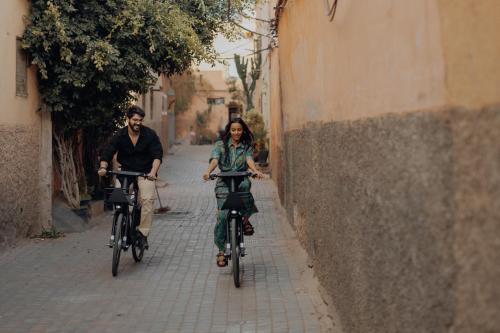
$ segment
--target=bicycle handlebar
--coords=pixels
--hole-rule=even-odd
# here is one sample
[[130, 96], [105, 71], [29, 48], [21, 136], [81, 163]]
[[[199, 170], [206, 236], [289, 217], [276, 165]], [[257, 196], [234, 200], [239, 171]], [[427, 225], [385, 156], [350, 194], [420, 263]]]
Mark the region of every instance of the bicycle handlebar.
[[147, 176], [147, 174], [146, 173], [127, 171], [108, 171], [110, 170], [106, 171], [106, 175], [112, 175], [123, 176], [142, 177], [146, 178]]
[[243, 172], [231, 171], [229, 172], [221, 172], [217, 174], [211, 174], [209, 177], [210, 180], [213, 180], [217, 178], [222, 178], [241, 177], [250, 177], [255, 178], [256, 176], [256, 174], [251, 172], [245, 171]]

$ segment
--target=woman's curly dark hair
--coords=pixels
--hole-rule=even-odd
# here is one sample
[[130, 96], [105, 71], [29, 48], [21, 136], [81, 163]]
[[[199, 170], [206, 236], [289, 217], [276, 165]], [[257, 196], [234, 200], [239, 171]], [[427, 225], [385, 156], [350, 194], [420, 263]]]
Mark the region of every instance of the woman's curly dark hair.
[[243, 132], [240, 141], [245, 147], [245, 151], [249, 149], [252, 145], [254, 138], [253, 134], [246, 123], [242, 120], [244, 119], [238, 117], [238, 118], [233, 119], [228, 122], [222, 135], [221, 136], [222, 141], [224, 145], [224, 155], [225, 163], [229, 163], [229, 142], [231, 138], [230, 128], [233, 123], [238, 123], [243, 127]]

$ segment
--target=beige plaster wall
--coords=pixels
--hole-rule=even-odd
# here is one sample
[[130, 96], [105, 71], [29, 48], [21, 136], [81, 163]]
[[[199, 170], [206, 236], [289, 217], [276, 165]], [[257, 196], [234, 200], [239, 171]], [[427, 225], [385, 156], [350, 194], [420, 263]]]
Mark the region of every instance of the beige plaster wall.
[[160, 77], [155, 84], [155, 85], [150, 88], [147, 93], [140, 96], [136, 102], [136, 104], [142, 108], [145, 112], [144, 125], [154, 129], [157, 134], [160, 135], [162, 126], [162, 118], [163, 104], [162, 99], [165, 94], [162, 88], [162, 78]]
[[442, 0], [437, 0], [441, 29], [442, 48], [445, 61], [445, 81], [447, 89], [447, 98], [449, 103], [470, 108], [477, 108], [486, 105], [497, 104], [500, 100], [499, 88], [500, 84], [500, 65], [498, 60], [500, 53], [500, 40], [498, 36], [500, 29], [500, 1], [494, 0], [456, 0], [452, 1]]
[[392, 112], [402, 112], [439, 106], [446, 103], [446, 92], [444, 82], [445, 65], [444, 67], [438, 7], [434, 0], [412, 1], [381, 0], [364, 2], [350, 1], [340, 1], [335, 19], [332, 23], [325, 14], [323, 3], [301, 0], [289, 1], [280, 19], [279, 30], [280, 64], [282, 76], [283, 107], [286, 111], [285, 124], [287, 130], [297, 128], [310, 121], [333, 121], [369, 117]]
[[381, 0], [365, 2], [345, 1], [340, 2], [333, 23], [325, 16], [323, 4], [302, 0], [288, 1], [279, 24], [279, 37], [283, 92], [283, 106], [286, 110], [285, 125], [287, 130], [298, 128], [311, 121], [326, 121], [351, 120], [391, 113], [400, 113], [446, 106], [461, 106], [469, 108], [478, 108], [499, 103], [500, 67], [497, 60], [500, 53], [500, 39], [496, 37], [500, 27], [500, 2], [493, 0], [482, 1], [464, 0], [455, 1], [439, 0], [407, 1]]
[[1, 75], [0, 84], [0, 100], [2, 103], [0, 110], [0, 123], [12, 125], [19, 124], [34, 124], [39, 122], [39, 116], [35, 113], [39, 106], [39, 97], [37, 88], [35, 67], [31, 66], [28, 71], [28, 97], [20, 97], [16, 96], [16, 37], [20, 37], [23, 33], [24, 29], [23, 17], [29, 13], [29, 1], [19, 1], [0, 1], [0, 11], [1, 15], [0, 26], [0, 71]]
[[280, 73], [279, 70], [279, 49], [275, 49], [269, 54], [268, 59], [270, 66], [269, 94], [270, 96], [270, 124], [269, 128], [270, 154], [269, 158], [271, 167], [271, 175], [278, 186], [280, 197], [283, 200], [283, 193], [284, 189], [283, 184], [283, 155], [284, 134], [283, 127], [283, 111], [281, 107]]

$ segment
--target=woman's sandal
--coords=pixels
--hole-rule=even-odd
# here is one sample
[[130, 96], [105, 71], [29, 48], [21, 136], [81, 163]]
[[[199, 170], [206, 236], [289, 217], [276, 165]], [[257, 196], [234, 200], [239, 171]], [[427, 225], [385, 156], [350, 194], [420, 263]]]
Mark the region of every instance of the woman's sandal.
[[219, 252], [216, 256], [216, 262], [218, 267], [224, 267], [228, 265], [228, 261], [224, 253], [225, 252]]
[[243, 234], [246, 236], [250, 236], [254, 234], [254, 229], [253, 227], [248, 220], [249, 219], [245, 219], [243, 222]]

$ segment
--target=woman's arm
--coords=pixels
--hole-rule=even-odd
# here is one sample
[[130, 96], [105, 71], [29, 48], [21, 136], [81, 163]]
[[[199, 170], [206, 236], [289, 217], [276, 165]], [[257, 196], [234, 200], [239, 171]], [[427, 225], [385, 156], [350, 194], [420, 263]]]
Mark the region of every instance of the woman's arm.
[[211, 160], [208, 166], [207, 170], [205, 174], [203, 174], [203, 178], [206, 182], [208, 180], [211, 172], [216, 168], [218, 164], [218, 160], [216, 159], [211, 159]]
[[259, 171], [258, 171], [254, 161], [252, 158], [247, 158], [247, 164], [250, 170], [255, 174], [258, 179], [260, 179], [264, 178], [264, 175]]

